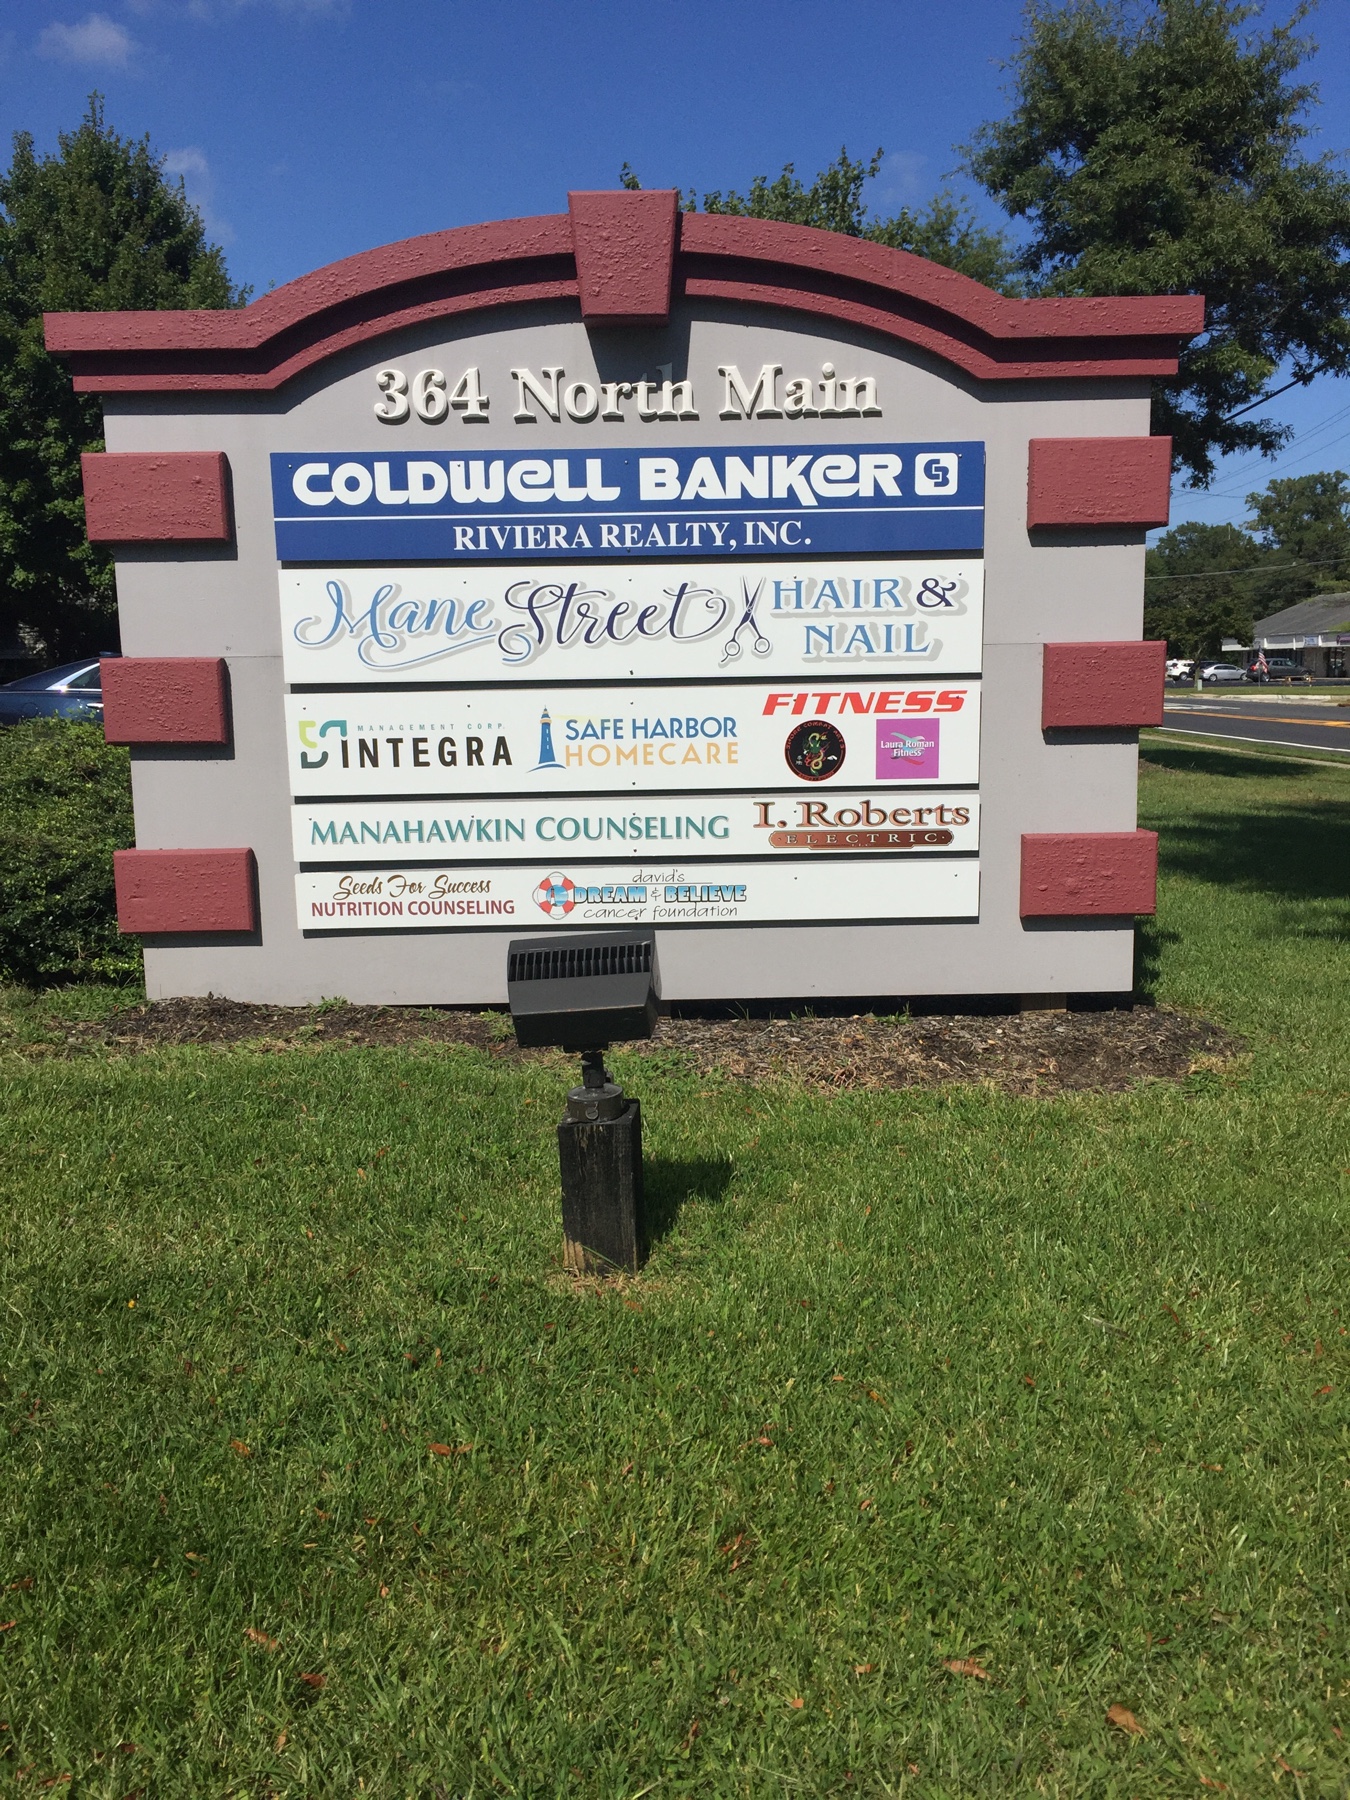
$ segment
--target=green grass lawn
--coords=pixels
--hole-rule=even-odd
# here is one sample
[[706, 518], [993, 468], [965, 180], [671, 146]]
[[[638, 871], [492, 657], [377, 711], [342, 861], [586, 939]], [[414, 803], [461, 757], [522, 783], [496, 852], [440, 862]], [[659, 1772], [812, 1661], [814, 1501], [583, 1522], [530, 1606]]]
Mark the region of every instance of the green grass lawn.
[[[475, 1051], [170, 1051], [131, 1057], [4, 1054], [0, 1315], [0, 1789], [96, 1796], [838, 1795], [1331, 1796], [1349, 1792], [1350, 1285], [1346, 1279], [1349, 772], [1154, 743], [1143, 779], [1143, 820], [1162, 830], [1166, 872], [1160, 918], [1141, 933], [1141, 987], [1248, 1037], [1239, 1062], [1125, 1095], [1026, 1100], [975, 1089], [820, 1095], [710, 1081], [627, 1055], [613, 1061], [644, 1100], [650, 1184], [670, 1225], [640, 1281], [578, 1290], [560, 1275], [555, 1140], [562, 1066], [500, 1064]], [[14, 997], [9, 1029], [17, 1046], [52, 1005]], [[108, 1000], [68, 994], [66, 1013]]]

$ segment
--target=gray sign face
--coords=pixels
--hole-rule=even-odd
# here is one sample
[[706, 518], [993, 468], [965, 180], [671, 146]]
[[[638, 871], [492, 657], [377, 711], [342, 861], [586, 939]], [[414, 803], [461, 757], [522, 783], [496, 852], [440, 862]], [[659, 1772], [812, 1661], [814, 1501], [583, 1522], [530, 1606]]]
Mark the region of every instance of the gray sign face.
[[[270, 466], [277, 553], [307, 566], [282, 568], [279, 583], [291, 794], [322, 805], [296, 811], [297, 919], [302, 931], [476, 931], [507, 917], [558, 929], [615, 921], [739, 925], [828, 916], [840, 921], [978, 917], [979, 676], [982, 665], [984, 446], [978, 442], [804, 444], [795, 449], [709, 443], [549, 456], [488, 443], [474, 456], [394, 450], [379, 456], [336, 442], [319, 453], [273, 453]], [[517, 375], [521, 415], [537, 404], [591, 422], [591, 396]], [[859, 430], [881, 411], [875, 378], [861, 377]], [[384, 371], [378, 392], [400, 398], [404, 377]], [[463, 407], [490, 405], [476, 373]], [[941, 783], [946, 798], [929, 807], [917, 795]], [[451, 391], [422, 379], [424, 396]]]
[[1054, 992], [1128, 989], [1134, 933], [1126, 922], [1025, 927], [1017, 909], [1021, 834], [1133, 829], [1135, 752], [1130, 733], [1052, 748], [1039, 725], [1042, 643], [1138, 638], [1142, 544], [1040, 545], [1025, 530], [1028, 440], [1147, 431], [1147, 384], [980, 385], [900, 344], [756, 307], [725, 315], [682, 302], [667, 329], [591, 337], [579, 322], [526, 309], [420, 327], [345, 353], [281, 394], [224, 402], [112, 396], [107, 404], [109, 449], [224, 449], [232, 472], [238, 552], [190, 562], [156, 554], [118, 559], [124, 647], [130, 655], [225, 656], [231, 668], [234, 746], [215, 760], [135, 754], [138, 837], [141, 845], [249, 845], [257, 855], [262, 924], [258, 942], [150, 941], [149, 991], [424, 1004], [501, 1002], [509, 936], [624, 921], [658, 925], [665, 990], [674, 999]]

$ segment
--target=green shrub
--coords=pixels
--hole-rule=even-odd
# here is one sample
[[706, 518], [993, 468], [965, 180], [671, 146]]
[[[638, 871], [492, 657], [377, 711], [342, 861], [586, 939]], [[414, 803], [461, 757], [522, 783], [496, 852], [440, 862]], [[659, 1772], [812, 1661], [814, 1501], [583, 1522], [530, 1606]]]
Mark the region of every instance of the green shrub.
[[142, 969], [139, 940], [118, 935], [112, 861], [114, 849], [129, 847], [134, 839], [128, 751], [105, 743], [100, 725], [90, 722], [37, 720], [0, 730], [0, 976], [32, 984], [94, 979], [137, 980]]

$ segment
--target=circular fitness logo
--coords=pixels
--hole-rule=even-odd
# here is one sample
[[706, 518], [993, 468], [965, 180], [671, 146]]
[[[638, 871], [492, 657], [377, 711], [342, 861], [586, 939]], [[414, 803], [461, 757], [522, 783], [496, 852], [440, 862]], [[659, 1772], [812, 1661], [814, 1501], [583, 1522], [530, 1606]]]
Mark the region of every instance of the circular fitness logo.
[[785, 746], [785, 758], [791, 771], [803, 780], [814, 782], [827, 780], [836, 774], [843, 765], [846, 753], [846, 744], [843, 735], [835, 725], [823, 720], [814, 720], [797, 725], [788, 736]]
[[575, 886], [572, 880], [559, 872], [553, 872], [545, 877], [533, 892], [532, 899], [548, 917], [555, 919], [566, 917], [573, 909], [575, 902]]

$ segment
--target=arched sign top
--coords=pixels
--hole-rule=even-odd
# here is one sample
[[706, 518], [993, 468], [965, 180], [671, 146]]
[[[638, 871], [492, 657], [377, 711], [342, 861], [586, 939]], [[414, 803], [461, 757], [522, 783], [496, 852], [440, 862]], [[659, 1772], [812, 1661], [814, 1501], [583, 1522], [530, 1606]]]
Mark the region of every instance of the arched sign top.
[[69, 360], [77, 390], [98, 393], [269, 393], [328, 358], [407, 327], [532, 302], [574, 301], [588, 326], [664, 325], [673, 301], [760, 305], [843, 323], [913, 346], [979, 380], [1150, 378], [1176, 373], [1179, 344], [1204, 327], [1202, 296], [1009, 299], [944, 266], [906, 252], [817, 229], [729, 215], [679, 214], [673, 189], [570, 194], [568, 213], [455, 228], [397, 242], [330, 264], [236, 310], [47, 314], [46, 346]]

